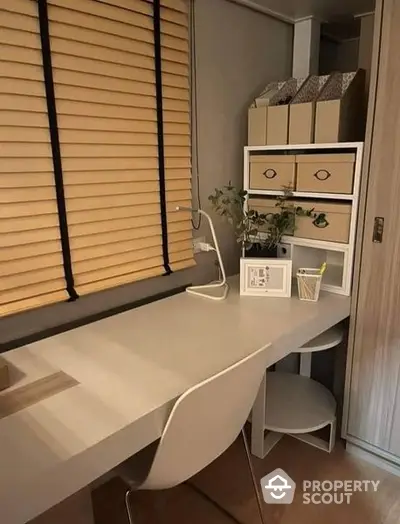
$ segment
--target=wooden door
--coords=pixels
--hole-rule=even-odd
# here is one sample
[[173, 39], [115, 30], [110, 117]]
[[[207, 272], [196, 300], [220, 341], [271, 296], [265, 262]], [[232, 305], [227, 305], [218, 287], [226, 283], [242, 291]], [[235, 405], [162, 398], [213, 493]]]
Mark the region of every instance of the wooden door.
[[[365, 224], [362, 245], [356, 319], [354, 329], [354, 345], [350, 386], [349, 413], [347, 433], [400, 457], [400, 230], [400, 0], [383, 0], [381, 40], [377, 75], [375, 111], [371, 137], [369, 174], [367, 191]], [[383, 243], [373, 243], [374, 217], [384, 217]]]

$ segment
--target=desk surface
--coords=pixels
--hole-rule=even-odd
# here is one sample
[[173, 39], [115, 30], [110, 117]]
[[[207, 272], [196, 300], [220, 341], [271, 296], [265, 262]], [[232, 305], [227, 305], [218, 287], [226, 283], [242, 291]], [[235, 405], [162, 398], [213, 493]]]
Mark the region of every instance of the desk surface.
[[55, 336], [9, 352], [2, 356], [22, 375], [16, 388], [62, 370], [79, 384], [0, 420], [0, 515], [7, 515], [7, 524], [22, 524], [88, 484], [160, 436], [170, 409], [175, 399], [187, 389], [262, 347], [268, 347], [271, 365], [321, 332], [347, 317], [350, 310], [350, 298], [322, 292], [319, 303], [300, 302], [297, 298], [240, 297], [235, 289], [231, 289], [228, 299], [223, 302], [214, 302], [183, 293]]

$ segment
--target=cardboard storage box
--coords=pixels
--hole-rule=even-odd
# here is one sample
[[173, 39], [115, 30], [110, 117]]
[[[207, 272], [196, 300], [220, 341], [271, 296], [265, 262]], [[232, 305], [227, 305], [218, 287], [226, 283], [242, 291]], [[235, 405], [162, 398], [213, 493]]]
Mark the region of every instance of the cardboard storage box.
[[308, 144], [314, 142], [315, 116], [316, 102], [319, 95], [329, 78], [329, 75], [319, 76], [312, 74], [304, 83], [289, 105], [289, 144]]
[[354, 153], [339, 153], [337, 154], [305, 154], [296, 156], [297, 168], [297, 191], [323, 193], [332, 193], [351, 194], [353, 190], [355, 155]]
[[326, 219], [318, 223], [312, 217], [296, 217], [296, 227], [294, 233], [295, 237], [342, 243], [348, 243], [349, 239], [351, 212], [351, 204], [346, 203], [316, 202], [303, 200], [295, 203], [305, 209], [313, 209], [316, 214], [324, 213]]
[[271, 190], [281, 190], [287, 187], [294, 189], [295, 185], [295, 172], [296, 168], [295, 159], [295, 155], [269, 155], [265, 154], [259, 155], [252, 154], [250, 157], [250, 181], [249, 185], [250, 189]]
[[345, 141], [354, 141], [363, 139], [365, 119], [363, 112], [363, 98], [365, 77], [365, 73], [362, 69], [352, 73], [334, 73], [329, 79], [317, 100], [315, 130], [315, 143], [333, 143]]
[[267, 145], [267, 107], [272, 97], [276, 95], [278, 91], [282, 88], [285, 82], [275, 82], [268, 84], [262, 93], [254, 101], [248, 112], [248, 145], [250, 146]]
[[[294, 231], [287, 231], [286, 234], [301, 238], [342, 243], [348, 243], [349, 238], [351, 211], [351, 204], [344, 203], [318, 202], [306, 200], [297, 200], [292, 202], [294, 206], [301, 206], [304, 210], [309, 210], [313, 209], [316, 214], [325, 213], [327, 221], [320, 224], [314, 224], [315, 220], [311, 217], [306, 217], [296, 216], [296, 226]], [[276, 213], [280, 210], [276, 205], [276, 199], [270, 198], [254, 198], [250, 197], [248, 201], [248, 207], [264, 214]], [[264, 230], [268, 229], [265, 226]]]
[[[258, 212], [264, 214], [270, 214], [279, 213], [280, 209], [277, 205], [278, 201], [274, 198], [269, 197], [265, 198], [259, 198], [249, 197], [248, 206], [249, 210], [253, 209]], [[261, 231], [267, 231], [268, 227], [269, 226], [265, 226], [260, 228]], [[287, 231], [286, 234], [289, 235], [293, 235], [293, 231]]]
[[[275, 213], [279, 211], [276, 206], [276, 200], [272, 198], [257, 198], [249, 197], [248, 202], [248, 209], [258, 211], [259, 213], [266, 214]], [[265, 227], [260, 227], [260, 231], [265, 231], [269, 228]]]
[[267, 112], [267, 145], [281, 145], [288, 144], [289, 124], [289, 105], [304, 82], [306, 78], [296, 79], [291, 77], [271, 100]]

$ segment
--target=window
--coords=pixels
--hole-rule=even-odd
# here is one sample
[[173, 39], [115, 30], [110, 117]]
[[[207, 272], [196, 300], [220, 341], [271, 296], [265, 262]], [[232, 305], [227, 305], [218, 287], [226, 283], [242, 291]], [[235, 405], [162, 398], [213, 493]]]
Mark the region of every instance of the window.
[[0, 246], [0, 312], [2, 316], [178, 270], [193, 265], [190, 213], [175, 210], [177, 205], [190, 206], [190, 127], [188, 15], [186, 0], [148, 0], [14, 0], [0, 7]]

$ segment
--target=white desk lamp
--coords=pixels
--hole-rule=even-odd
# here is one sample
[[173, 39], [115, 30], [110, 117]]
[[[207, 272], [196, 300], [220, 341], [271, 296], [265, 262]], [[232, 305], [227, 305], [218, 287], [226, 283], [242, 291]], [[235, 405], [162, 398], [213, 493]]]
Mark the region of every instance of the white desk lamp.
[[[203, 285], [195, 286], [191, 286], [185, 289], [190, 294], [197, 295], [217, 301], [221, 301], [226, 299], [229, 289], [226, 279], [226, 275], [224, 265], [222, 259], [218, 242], [213, 223], [211, 218], [207, 213], [200, 209], [193, 209], [189, 207], [177, 206], [176, 211], [189, 211], [194, 213], [198, 213], [206, 217], [209, 223], [214, 245], [206, 244], [208, 251], [215, 251], [217, 255], [219, 265], [221, 270], [222, 280]], [[206, 290], [212, 290], [215, 289], [223, 289], [223, 295], [214, 296], [207, 293]]]

